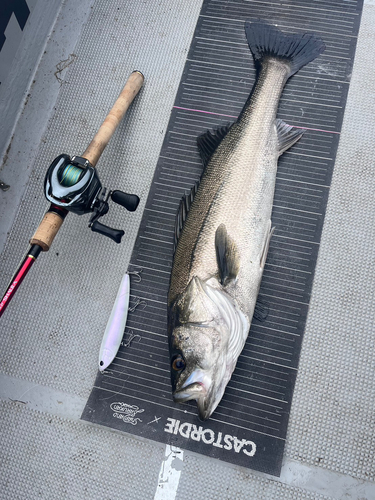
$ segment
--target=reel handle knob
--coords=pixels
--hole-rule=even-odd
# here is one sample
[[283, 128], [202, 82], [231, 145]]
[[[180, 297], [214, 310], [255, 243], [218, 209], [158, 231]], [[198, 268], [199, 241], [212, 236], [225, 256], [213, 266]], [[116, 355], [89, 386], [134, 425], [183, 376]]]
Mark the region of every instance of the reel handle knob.
[[98, 221], [94, 221], [91, 226], [90, 225], [92, 231], [96, 232], [108, 237], [117, 243], [120, 243], [121, 241], [122, 236], [125, 234], [123, 230], [118, 230], [102, 224]]
[[133, 194], [128, 194], [119, 190], [116, 190], [112, 192], [111, 197], [112, 201], [122, 206], [127, 209], [127, 210], [132, 212], [136, 210], [138, 206], [140, 200], [138, 196]]

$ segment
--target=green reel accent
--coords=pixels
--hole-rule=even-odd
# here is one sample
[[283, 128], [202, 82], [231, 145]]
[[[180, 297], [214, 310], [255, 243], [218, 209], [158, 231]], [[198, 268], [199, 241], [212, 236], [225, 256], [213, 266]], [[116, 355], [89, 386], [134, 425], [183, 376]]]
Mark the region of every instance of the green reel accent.
[[75, 185], [81, 178], [84, 174], [85, 171], [79, 167], [70, 164], [65, 167], [59, 180], [60, 184], [65, 187], [70, 187]]

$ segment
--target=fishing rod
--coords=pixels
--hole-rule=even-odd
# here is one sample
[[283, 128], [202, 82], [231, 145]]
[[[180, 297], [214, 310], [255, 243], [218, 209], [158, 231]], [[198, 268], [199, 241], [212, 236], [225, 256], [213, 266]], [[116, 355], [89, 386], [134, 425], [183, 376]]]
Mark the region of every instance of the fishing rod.
[[92, 213], [89, 223], [91, 230], [108, 237], [117, 243], [121, 241], [124, 231], [112, 228], [101, 223], [98, 219], [106, 214], [109, 209], [108, 198], [130, 211], [135, 211], [139, 202], [139, 196], [117, 190], [111, 191], [102, 186], [95, 167], [102, 153], [127, 110], [142, 86], [145, 78], [140, 71], [134, 71], [128, 79], [118, 98], [86, 150], [81, 156], [70, 156], [66, 154], [59, 155], [52, 163], [46, 173], [44, 184], [44, 193], [47, 199], [51, 204], [42, 221], [30, 241], [30, 248], [11, 280], [5, 293], [0, 303], [0, 318], [40, 253], [48, 251], [66, 216], [70, 212], [80, 215]]

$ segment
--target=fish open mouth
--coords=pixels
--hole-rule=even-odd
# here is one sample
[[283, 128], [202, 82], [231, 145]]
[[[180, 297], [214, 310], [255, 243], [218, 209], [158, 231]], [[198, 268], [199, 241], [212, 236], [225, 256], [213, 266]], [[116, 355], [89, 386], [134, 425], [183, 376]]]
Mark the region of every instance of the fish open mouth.
[[188, 385], [173, 393], [174, 402], [179, 403], [183, 403], [192, 400], [196, 400], [198, 409], [198, 416], [201, 421], [207, 420], [210, 416], [214, 410], [217, 405], [213, 406], [210, 401], [207, 390], [204, 385], [200, 382], [195, 382], [189, 385]]
[[179, 403], [183, 403], [192, 400], [196, 400], [198, 409], [198, 415], [200, 420], [206, 420], [211, 414], [216, 406], [212, 404], [212, 380], [210, 375], [205, 371], [201, 369], [197, 369], [190, 373], [189, 375], [178, 389], [174, 391], [173, 396], [174, 402]]
[[173, 397], [174, 401], [179, 403], [186, 402], [190, 400], [205, 398], [207, 394], [206, 388], [204, 387], [203, 383], [199, 382], [195, 382], [191, 384], [183, 387], [179, 390], [173, 393]]

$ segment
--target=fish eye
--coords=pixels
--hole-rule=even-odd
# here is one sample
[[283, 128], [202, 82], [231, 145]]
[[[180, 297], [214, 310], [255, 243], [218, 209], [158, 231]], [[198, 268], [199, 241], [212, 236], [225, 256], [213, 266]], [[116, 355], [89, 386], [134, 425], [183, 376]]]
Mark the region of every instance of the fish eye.
[[177, 371], [180, 371], [184, 369], [186, 365], [185, 361], [184, 360], [181, 355], [176, 356], [172, 362], [172, 368]]

